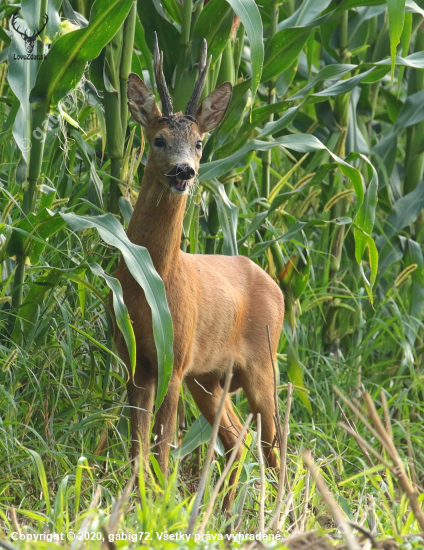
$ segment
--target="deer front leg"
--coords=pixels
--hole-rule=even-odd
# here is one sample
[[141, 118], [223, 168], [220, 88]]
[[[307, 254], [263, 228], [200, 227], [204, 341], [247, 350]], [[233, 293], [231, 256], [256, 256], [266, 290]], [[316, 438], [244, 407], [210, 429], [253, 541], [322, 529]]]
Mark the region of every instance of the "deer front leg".
[[153, 452], [164, 475], [167, 476], [169, 454], [174, 432], [176, 415], [178, 404], [179, 394], [182, 381], [182, 376], [174, 370], [170, 380], [167, 393], [162, 404], [156, 414], [155, 419], [154, 430], [155, 442]]
[[126, 343], [120, 331], [116, 328], [115, 339], [116, 348], [120, 357], [124, 362], [127, 368], [129, 379], [127, 383], [127, 392], [130, 409], [131, 449], [131, 457], [133, 460], [139, 455], [140, 449], [139, 441], [141, 441], [144, 454], [149, 452], [149, 438], [151, 421], [152, 417], [156, 380], [150, 369], [148, 364], [138, 358], [135, 372], [134, 381], [132, 378], [131, 364]]
[[143, 369], [136, 369], [135, 384], [131, 379], [127, 384], [127, 391], [130, 408], [131, 440], [131, 456], [133, 460], [140, 454], [140, 439], [142, 444], [143, 454], [149, 453], [149, 437], [155, 391], [155, 378]]

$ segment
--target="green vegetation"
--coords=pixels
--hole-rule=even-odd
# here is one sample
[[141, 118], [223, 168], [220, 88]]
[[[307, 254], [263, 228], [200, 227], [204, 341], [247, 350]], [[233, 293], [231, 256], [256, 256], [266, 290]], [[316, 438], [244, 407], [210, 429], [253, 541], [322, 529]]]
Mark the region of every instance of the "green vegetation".
[[[184, 221], [181, 246], [189, 253], [246, 254], [280, 282], [286, 298], [286, 321], [280, 344], [278, 396], [283, 419], [290, 383], [295, 385], [290, 415], [285, 486], [280, 523], [282, 537], [295, 530], [318, 529], [336, 541], [343, 539], [321, 497], [302, 454], [308, 449], [346, 518], [383, 538], [395, 537], [404, 548], [424, 548], [418, 537], [399, 538], [422, 532], [403, 487], [397, 459], [337, 395], [334, 385], [354, 402], [365, 388], [391, 433], [401, 466], [423, 502], [424, 457], [424, 0], [22, 0], [0, 4], [0, 544], [14, 533], [95, 533], [86, 547], [99, 548], [106, 533], [151, 533], [153, 548], [198, 548], [198, 541], [158, 540], [156, 533], [185, 534], [212, 432], [184, 388], [180, 404], [171, 477], [165, 482], [153, 458], [137, 489], [130, 483], [132, 473], [129, 461], [129, 410], [125, 391], [126, 371], [113, 349], [108, 294], [112, 289], [117, 318], [135, 359], [134, 333], [114, 273], [121, 252], [149, 296], [155, 320], [161, 381], [156, 402], [159, 405], [165, 393], [172, 351], [170, 320], [161, 280], [147, 269], [150, 258], [124, 236], [149, 152], [139, 126], [128, 118], [126, 80], [131, 70], [153, 88], [152, 43], [155, 30], [164, 53], [164, 71], [177, 109], [184, 108], [197, 74], [196, 67], [203, 37], [213, 58], [204, 94], [228, 79], [234, 84], [233, 99], [223, 123], [207, 138], [200, 172]], [[277, 486], [270, 472], [262, 483], [254, 423], [250, 426], [240, 467], [234, 508], [233, 533], [255, 533], [275, 517]], [[225, 462], [217, 447], [195, 529], [198, 533]], [[205, 524], [203, 533], [224, 534], [228, 520], [220, 512], [225, 484], [214, 502], [214, 510]], [[26, 61], [28, 42], [12, 27], [12, 16], [20, 9], [13, 26], [28, 35], [43, 27], [45, 12], [50, 20], [35, 42], [32, 54], [40, 57]], [[378, 455], [368, 454], [338, 423], [347, 422], [341, 411]], [[52, 548], [52, 542], [14, 542], [14, 548]], [[242, 419], [249, 411], [243, 393], [232, 398]], [[136, 548], [135, 541], [110, 542], [109, 548]], [[225, 540], [205, 543], [205, 548], [225, 547]], [[261, 492], [265, 491], [264, 518], [261, 511]], [[76, 539], [71, 548], [82, 548], [84, 543]]]

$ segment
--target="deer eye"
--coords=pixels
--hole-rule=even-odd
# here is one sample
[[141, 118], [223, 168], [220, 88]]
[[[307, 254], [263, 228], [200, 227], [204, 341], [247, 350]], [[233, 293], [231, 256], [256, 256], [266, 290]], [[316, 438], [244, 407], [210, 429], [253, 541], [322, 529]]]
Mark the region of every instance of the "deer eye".
[[202, 148], [202, 141], [198, 140], [200, 141], [197, 141], [196, 145], [196, 149], [201, 150]]
[[165, 145], [165, 140], [159, 137], [157, 138], [155, 138], [154, 145], [157, 147], [164, 147]]

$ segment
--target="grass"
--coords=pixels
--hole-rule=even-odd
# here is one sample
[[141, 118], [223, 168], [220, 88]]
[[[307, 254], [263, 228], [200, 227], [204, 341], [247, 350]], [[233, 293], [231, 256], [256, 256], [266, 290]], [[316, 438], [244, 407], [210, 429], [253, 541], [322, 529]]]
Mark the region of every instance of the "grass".
[[[83, 331], [87, 330], [103, 345], [107, 344], [103, 306], [97, 298], [87, 294], [84, 317], [79, 304], [81, 297], [69, 284], [60, 286], [51, 293], [34, 325], [34, 337], [48, 325], [49, 343], [30, 352], [31, 339], [12, 351], [3, 345], [1, 400], [4, 413], [1, 423], [1, 512], [5, 537], [14, 531], [27, 533], [80, 531], [84, 527], [89, 533], [103, 533], [131, 474], [128, 459], [128, 412], [123, 388], [124, 374], [118, 365], [111, 373], [105, 397], [103, 379], [107, 354], [70, 327], [70, 320]], [[299, 356], [305, 367], [305, 382], [313, 412], [312, 419], [295, 394], [290, 420], [287, 473], [294, 500], [281, 533], [303, 525], [306, 530], [317, 528], [339, 539], [331, 516], [325, 508], [312, 480], [307, 477], [302, 455], [305, 449], [311, 450], [329, 487], [343, 510], [351, 520], [370, 529], [371, 509], [378, 536], [384, 538], [421, 532], [409, 512], [393, 475], [374, 460], [375, 467], [370, 467], [361, 449], [337, 424], [341, 417], [332, 386], [336, 384], [346, 392], [357, 394], [362, 379], [373, 397], [379, 400], [380, 390], [384, 391], [392, 419], [394, 441], [409, 473], [414, 469], [417, 482], [421, 483], [424, 465], [419, 450], [422, 439], [422, 378], [413, 365], [399, 359], [404, 351], [402, 317], [392, 314], [400, 308], [391, 302], [371, 308], [364, 294], [340, 293], [342, 301], [364, 308], [356, 326], [343, 337], [350, 339], [345, 351], [328, 352], [321, 340], [325, 325], [320, 301], [316, 307], [307, 308], [325, 290], [317, 286], [308, 288], [301, 303], [302, 315], [299, 327]], [[185, 542], [158, 540], [156, 533], [186, 533], [189, 512], [207, 448], [207, 442], [180, 463], [174, 461], [166, 488], [149, 473], [145, 487], [131, 492], [131, 496], [121, 504], [116, 533], [151, 532], [156, 548], [185, 547]], [[243, 510], [236, 532], [253, 533], [257, 532], [260, 486], [260, 476], [254, 432], [246, 449], [234, 510]], [[222, 492], [207, 527], [208, 533], [223, 534], [226, 522], [220, 511]], [[266, 483], [265, 519], [267, 523], [273, 515], [276, 490], [269, 476]], [[223, 466], [222, 458], [216, 455], [204, 499], [207, 504], [211, 489]], [[198, 413], [188, 392], [184, 390], [187, 429]], [[283, 411], [286, 399], [287, 375], [281, 368], [279, 397]], [[107, 446], [100, 457], [94, 454], [104, 427], [108, 430]], [[243, 393], [233, 399], [241, 416], [245, 418], [248, 408]], [[376, 443], [358, 422], [359, 432], [376, 448]], [[50, 543], [38, 541], [28, 548], [48, 548]], [[315, 273], [320, 273], [319, 259], [326, 256], [317, 253], [317, 263], [313, 262]], [[224, 542], [207, 542], [208, 547], [220, 547]], [[89, 547], [100, 547], [100, 541], [91, 541]], [[408, 436], [412, 447], [408, 452]]]

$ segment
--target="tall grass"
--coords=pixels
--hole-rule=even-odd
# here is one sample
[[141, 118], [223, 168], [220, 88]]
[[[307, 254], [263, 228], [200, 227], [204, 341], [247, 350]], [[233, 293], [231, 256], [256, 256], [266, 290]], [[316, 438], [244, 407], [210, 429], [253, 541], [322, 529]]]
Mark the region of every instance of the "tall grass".
[[[151, 48], [155, 29], [164, 53], [164, 70], [177, 105], [182, 106], [193, 83], [201, 40], [206, 36], [212, 60], [206, 91], [225, 80], [234, 82], [234, 97], [223, 124], [208, 137], [202, 161], [200, 185], [188, 204], [181, 246], [190, 253], [236, 253], [249, 256], [281, 283], [286, 299], [286, 322], [278, 350], [279, 402], [283, 416], [289, 382], [294, 384], [281, 529], [282, 537], [296, 530], [316, 529], [336, 540], [342, 538], [302, 460], [304, 450], [311, 450], [321, 473], [347, 518], [383, 538], [418, 534], [420, 529], [392, 471], [373, 456], [372, 460], [337, 423], [343, 419], [333, 385], [355, 400], [366, 388], [384, 417], [384, 393], [396, 448], [422, 501], [423, 459], [423, 316], [424, 282], [422, 209], [424, 205], [422, 129], [423, 119], [423, 10], [420, 3], [390, 2], [390, 12], [384, 1], [291, 0], [284, 2], [244, 0], [177, 1], [74, 1], [61, 5], [36, 0], [37, 13], [49, 12], [45, 43], [37, 42], [37, 51], [49, 53], [43, 62], [14, 60], [14, 52], [25, 52], [23, 40], [9, 24], [19, 4], [1, 4], [0, 133], [0, 541], [16, 533], [95, 533], [88, 547], [99, 548], [108, 534], [150, 532], [154, 548], [197, 547], [195, 541], [159, 540], [157, 533], [185, 533], [211, 435], [187, 389], [182, 389], [170, 480], [163, 480], [155, 462], [138, 466], [147, 470], [138, 487], [128, 484], [132, 474], [129, 461], [129, 414], [125, 390], [126, 373], [112, 346], [107, 282], [101, 270], [112, 275], [120, 252], [96, 231], [67, 223], [70, 212], [98, 227], [97, 215], [110, 214], [104, 223], [128, 225], [148, 154], [140, 128], [127, 116], [124, 85], [129, 71], [136, 71], [154, 89]], [[260, 495], [263, 488], [254, 428], [250, 428], [240, 467], [232, 527], [237, 533], [257, 533], [260, 523]], [[222, 487], [204, 533], [224, 534], [229, 524], [220, 509], [226, 489]], [[225, 463], [218, 444], [203, 499], [205, 508]], [[274, 515], [277, 485], [269, 472], [265, 482], [265, 526]], [[32, 17], [33, 4], [22, 2], [19, 27], [34, 30], [40, 22]], [[389, 460], [363, 424], [340, 403], [362, 437]], [[235, 408], [244, 419], [249, 409], [243, 393], [232, 396]], [[51, 548], [51, 541], [42, 541], [14, 544], [23, 548]], [[224, 547], [224, 541], [206, 540], [206, 547]], [[131, 548], [132, 539], [113, 543], [120, 548]], [[23, 139], [30, 135], [34, 146], [27, 152]], [[39, 126], [46, 132], [41, 140], [33, 135]], [[158, 315], [166, 323], [166, 307]], [[70, 51], [75, 59], [66, 69]], [[158, 343], [161, 353], [169, 342]], [[52, 79], [63, 68], [60, 81]], [[206, 510], [201, 508], [197, 528]]]

